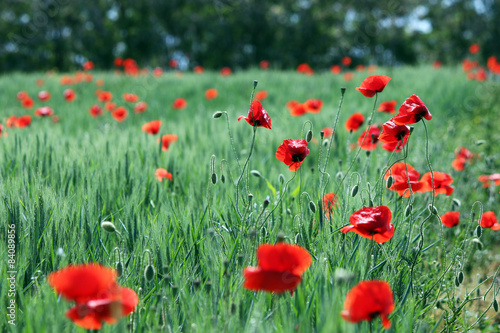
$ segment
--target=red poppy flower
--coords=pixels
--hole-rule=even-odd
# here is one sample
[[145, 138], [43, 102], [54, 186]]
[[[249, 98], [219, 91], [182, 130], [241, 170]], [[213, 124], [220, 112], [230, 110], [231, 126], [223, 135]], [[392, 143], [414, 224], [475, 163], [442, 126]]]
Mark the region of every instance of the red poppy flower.
[[320, 99], [308, 99], [304, 104], [304, 106], [306, 110], [306, 112], [313, 113], [319, 113], [321, 110], [323, 106], [323, 101]]
[[52, 119], [52, 123], [56, 124], [57, 123], [59, 122], [59, 117], [57, 116], [53, 116]]
[[28, 94], [26, 91], [21, 91], [19, 92], [18, 92], [16, 96], [17, 100], [22, 101], [30, 96]]
[[264, 90], [263, 90], [256, 92], [255, 97], [255, 99], [262, 101], [263, 100], [267, 98], [268, 96], [268, 92]]
[[223, 76], [228, 76], [232, 74], [232, 72], [231, 68], [227, 67], [224, 67], [220, 70], [220, 74]]
[[97, 79], [95, 83], [96, 83], [96, 86], [101, 87], [104, 85], [104, 80], [102, 79]]
[[76, 96], [75, 92], [71, 89], [66, 89], [63, 93], [63, 95], [64, 99], [68, 102], [72, 102], [76, 97]]
[[11, 128], [16, 127], [16, 123], [18, 118], [15, 116], [10, 116], [6, 121], [6, 127]]
[[490, 181], [493, 181], [495, 186], [496, 186], [500, 185], [500, 174], [498, 173], [494, 173], [496, 174], [488, 175], [482, 175], [478, 177], [479, 182], [483, 182], [483, 187], [486, 188], [490, 187], [491, 185]]
[[30, 115], [26, 115], [16, 118], [15, 125], [16, 127], [23, 128], [27, 127], [31, 125], [31, 121], [32, 119]]
[[49, 92], [45, 91], [40, 91], [38, 94], [38, 99], [43, 102], [50, 100], [51, 96], [51, 94]]
[[390, 152], [400, 152], [403, 148], [403, 147], [407, 142], [409, 137], [408, 135], [403, 138], [403, 141], [399, 141], [388, 143], [383, 143], [382, 148], [383, 149]]
[[476, 61], [472, 61], [468, 59], [464, 59], [462, 62], [462, 68], [464, 72], [469, 72], [478, 67], [479, 63]]
[[259, 64], [260, 68], [263, 69], [268, 69], [269, 67], [269, 61], [265, 60], [262, 60]]
[[345, 72], [343, 75], [344, 82], [345, 81], [349, 81], [353, 79], [354, 78], [354, 74], [351, 72]]
[[345, 127], [347, 131], [351, 132], [355, 132], [356, 131], [361, 127], [365, 120], [365, 118], [363, 114], [359, 113], [353, 113], [347, 120], [345, 123]]
[[38, 79], [35, 81], [36, 85], [40, 87], [44, 85], [44, 80], [42, 79]]
[[399, 109], [398, 114], [391, 119], [398, 125], [407, 125], [419, 122], [423, 118], [430, 120], [432, 119], [432, 116], [427, 108], [420, 98], [416, 95], [412, 95], [401, 105]]
[[137, 113], [142, 113], [146, 111], [148, 106], [146, 102], [140, 101], [142, 102], [138, 102], [134, 107], [134, 112]]
[[373, 73], [377, 70], [377, 66], [373, 64], [372, 64], [368, 66], [367, 72], [369, 73]]
[[162, 182], [164, 177], [172, 181], [172, 174], [167, 171], [167, 170], [162, 168], [158, 168], [157, 170], [156, 168], [155, 176], [158, 180], [158, 181]]
[[460, 213], [455, 211], [451, 211], [446, 213], [441, 216], [441, 222], [447, 227], [453, 227], [459, 224], [459, 217]]
[[290, 112], [291, 116], [301, 116], [307, 113], [307, 111], [304, 104], [300, 103], [296, 104], [290, 109]]
[[388, 316], [395, 308], [392, 290], [387, 282], [378, 280], [370, 280], [366, 281], [362, 281], [355, 286], [348, 292], [344, 305], [344, 309], [341, 313], [342, 318], [348, 322], [357, 323], [364, 320], [371, 321], [376, 317], [380, 315], [384, 328], [389, 329], [391, 325]]
[[87, 61], [82, 65], [84, 66], [82, 66], [84, 70], [88, 71], [93, 69], [94, 67], [94, 63], [91, 61]]
[[347, 66], [351, 65], [352, 61], [352, 59], [350, 57], [346, 56], [342, 58], [341, 61], [344, 66]]
[[395, 124], [392, 120], [390, 120], [383, 124], [382, 132], [378, 138], [380, 142], [387, 143], [397, 143], [399, 142], [409, 135], [410, 130], [408, 126], [404, 125], [399, 125]]
[[458, 157], [453, 160], [451, 165], [453, 169], [454, 169], [457, 171], [463, 171], [465, 167], [466, 163], [466, 159]]
[[391, 79], [390, 77], [383, 75], [374, 75], [368, 77], [361, 83], [360, 87], [357, 87], [356, 90], [360, 91], [364, 96], [369, 97], [373, 97], [377, 92], [382, 92], [387, 84]]
[[112, 102], [106, 102], [105, 105], [105, 109], [110, 112], [114, 110], [116, 107], [116, 103]]
[[251, 108], [248, 113], [248, 117], [240, 116], [238, 117], [238, 121], [245, 119], [250, 125], [258, 127], [263, 127], [271, 129], [271, 119], [266, 111], [263, 107], [260, 101], [254, 100], [252, 103]]
[[307, 63], [303, 63], [298, 65], [297, 70], [298, 73], [302, 73], [307, 75], [311, 75], [315, 72], [314, 71]]
[[341, 73], [342, 69], [339, 65], [332, 65], [330, 68], [331, 73], [337, 75]]
[[103, 113], [102, 108], [98, 105], [93, 105], [89, 110], [90, 115], [94, 118], [99, 117], [97, 116], [102, 116]]
[[500, 64], [495, 56], [490, 56], [487, 61], [487, 66], [490, 71], [495, 74], [500, 74]]
[[34, 102], [32, 98], [28, 97], [25, 97], [21, 102], [22, 107], [26, 109], [30, 109], [33, 108], [34, 104]]
[[500, 225], [496, 216], [496, 214], [492, 211], [487, 211], [482, 214], [481, 219], [479, 222], [482, 228], [490, 228], [493, 230], [500, 230]]
[[333, 213], [333, 210], [337, 208], [339, 204], [338, 199], [335, 193], [331, 192], [330, 193], [326, 193], [323, 197], [323, 210], [325, 215], [328, 220]]
[[113, 110], [111, 114], [114, 119], [118, 122], [122, 122], [127, 118], [128, 114], [128, 112], [126, 108], [122, 107], [119, 107], [114, 110]]
[[37, 116], [42, 117], [46, 117], [51, 116], [53, 115], [53, 111], [50, 107], [46, 106], [42, 107], [41, 107], [35, 110], [34, 114]]
[[356, 66], [356, 71], [360, 72], [365, 70], [365, 66], [361, 64], [360, 64]]
[[392, 114], [396, 113], [395, 107], [397, 103], [397, 101], [396, 100], [392, 100], [390, 101], [386, 101], [381, 103], [378, 108], [377, 111], [382, 112], [384, 112]]
[[73, 78], [69, 76], [62, 76], [59, 81], [61, 85], [70, 85], [74, 83], [73, 80]]
[[469, 47], [469, 50], [471, 54], [475, 54], [479, 52], [480, 51], [480, 47], [479, 44], [475, 43], [473, 44]]
[[130, 93], [125, 93], [124, 92], [123, 97], [126, 102], [136, 103], [139, 99], [138, 95]]
[[282, 293], [286, 291], [293, 292], [302, 279], [302, 275], [308, 268], [312, 261], [311, 257], [307, 250], [297, 245], [292, 245], [284, 243], [279, 243], [275, 245], [267, 244], [260, 245], [257, 251], [257, 259], [258, 267], [248, 267], [243, 270], [245, 281], [243, 287], [250, 290], [263, 291], [278, 293]]
[[172, 106], [173, 109], [184, 109], [187, 105], [187, 101], [183, 98], [176, 98], [173, 103]]
[[158, 133], [160, 129], [161, 125], [161, 121], [159, 120], [154, 120], [143, 125], [142, 127], [142, 131], [146, 132], [146, 133], [154, 135]]
[[455, 152], [455, 158], [452, 162], [452, 166], [456, 171], [460, 171], [464, 170], [466, 163], [474, 158], [474, 154], [464, 147], [459, 147]]
[[307, 146], [307, 141], [303, 139], [299, 139], [295, 140], [291, 139], [286, 139], [278, 148], [276, 154], [276, 158], [284, 163], [289, 166], [289, 171], [295, 171], [299, 169], [302, 163], [305, 158], [310, 152]]
[[201, 66], [195, 66], [193, 69], [194, 73], [198, 74], [202, 74], [204, 72], [204, 68]]
[[[167, 134], [168, 135], [164, 135], [161, 137], [162, 147], [162, 151], [167, 151], [169, 148], [170, 144], [177, 141], [178, 140], [178, 136], [177, 135]], [[158, 142], [160, 142], [160, 139], [158, 139]]]
[[378, 139], [378, 138], [380, 134], [380, 129], [378, 125], [373, 124], [375, 125], [371, 125], [367, 133], [367, 129], [362, 133], [358, 139], [358, 146], [362, 148], [361, 149], [369, 151], [376, 149], [377, 144], [379, 140]]
[[153, 69], [152, 73], [154, 77], [161, 77], [163, 74], [163, 69], [159, 67], [157, 67]]
[[[453, 182], [453, 178], [447, 173], [434, 171], [433, 173], [434, 177], [434, 181], [435, 197], [438, 194], [445, 194], [448, 196], [452, 194], [455, 189], [449, 185]], [[423, 183], [423, 188], [419, 191], [423, 192], [428, 191], [432, 191], [432, 177], [430, 171], [422, 176], [421, 182]]]
[[377, 207], [365, 207], [353, 213], [350, 217], [350, 223], [352, 224], [341, 229], [341, 232], [346, 233], [351, 231], [365, 238], [371, 239], [380, 244], [386, 242], [391, 239], [394, 234], [394, 226], [390, 222], [392, 215], [390, 209], [386, 206], [379, 206]]
[[211, 88], [206, 90], [205, 95], [206, 99], [209, 100], [215, 99], [218, 95], [218, 93], [217, 89], [213, 88]]
[[480, 82], [483, 82], [487, 80], [488, 76], [488, 75], [485, 69], [483, 68], [479, 68], [476, 73], [475, 75], [475, 79]]
[[[395, 164], [388, 170], [384, 176], [384, 178], [386, 181], [390, 175], [395, 179], [392, 185], [389, 189], [393, 191], [397, 191], [399, 196], [409, 197], [411, 193], [408, 189], [409, 189], [410, 185], [413, 192], [420, 192], [423, 187], [423, 183], [419, 181], [420, 173], [416, 170], [410, 165], [403, 162], [400, 162]], [[408, 178], [410, 184], [408, 186]]]
[[326, 127], [321, 130], [324, 134], [324, 138], [331, 138], [331, 137], [333, 134], [333, 129], [329, 127]]
[[178, 61], [173, 59], [170, 59], [168, 63], [171, 68], [177, 68], [178, 66]]
[[434, 60], [433, 67], [435, 69], [440, 69], [442, 66], [442, 62], [438, 60], [436, 60], [435, 62]]
[[296, 100], [291, 100], [286, 103], [286, 105], [287, 109], [291, 110], [294, 107], [299, 104], [301, 104]]

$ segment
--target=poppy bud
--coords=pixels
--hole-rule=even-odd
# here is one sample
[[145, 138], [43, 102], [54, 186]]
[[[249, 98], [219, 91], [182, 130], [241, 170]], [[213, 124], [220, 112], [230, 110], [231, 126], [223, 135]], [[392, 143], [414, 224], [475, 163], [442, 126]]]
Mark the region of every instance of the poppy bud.
[[266, 209], [268, 206], [270, 202], [269, 199], [265, 199], [263, 202], [263, 209]]
[[498, 303], [496, 299], [494, 299], [492, 304], [495, 312], [498, 312], [499, 308], [499, 307]]
[[154, 277], [155, 273], [155, 270], [153, 266], [151, 265], [147, 265], [144, 271], [144, 276], [147, 282], [151, 281]]
[[458, 277], [455, 277], [455, 286], [458, 287], [460, 286], [460, 281], [459, 283]]
[[260, 172], [256, 170], [253, 170], [249, 173], [252, 173], [250, 174], [258, 178], [262, 176], [261, 175]]
[[117, 231], [115, 225], [111, 222], [107, 221], [103, 221], [101, 224], [101, 228], [105, 230], [105, 231], [109, 233], [113, 233]]
[[213, 118], [220, 118], [222, 116], [223, 112], [221, 111], [217, 111], [213, 114]]
[[320, 139], [323, 140], [324, 136], [324, 131], [320, 131]]
[[431, 204], [429, 204], [428, 206], [428, 210], [432, 213], [430, 214], [437, 215], [438, 215], [438, 212], [436, 207]]
[[323, 146], [326, 146], [324, 147], [328, 146], [329, 142], [328, 138], [327, 140], [326, 138], [323, 142]]
[[343, 161], [342, 160], [338, 160], [339, 167], [342, 167]]
[[217, 175], [216, 173], [212, 173], [211, 180], [213, 182], [211, 183], [215, 185], [217, 182]]
[[309, 207], [313, 214], [316, 212], [316, 206], [313, 201], [310, 201], [309, 203]]
[[223, 173], [221, 176], [221, 181], [224, 185], [225, 181], [225, 177]]
[[452, 202], [452, 206], [453, 205], [457, 207], [460, 207], [461, 205], [461, 204], [460, 200], [459, 200], [455, 198], [454, 198]]
[[123, 272], [123, 264], [121, 261], [117, 263], [116, 266], [117, 275], [118, 277], [122, 276]]
[[472, 241], [473, 242], [477, 244], [477, 246], [478, 250], [482, 251], [483, 250], [483, 246], [482, 242], [478, 239], [477, 238], [473, 238]]
[[414, 130], [414, 126], [410, 126], [409, 129], [409, 134], [411, 135]]
[[479, 146], [485, 143], [485, 140], [477, 140], [475, 143], [476, 146]]
[[279, 233], [278, 231], [277, 238], [277, 243], [279, 243], [284, 242], [286, 237], [284, 233], [280, 231]]
[[280, 174], [278, 178], [279, 182], [281, 185], [285, 182], [285, 178], [283, 174]]
[[346, 89], [346, 87], [341, 87], [341, 89], [340, 87], [341, 91], [342, 97], [345, 93]]
[[386, 187], [389, 188], [393, 185], [394, 181], [394, 178], [391, 176], [390, 175], [387, 179], [386, 183]]
[[460, 271], [458, 275], [458, 280], [460, 284], [463, 283], [464, 277], [464, 275], [462, 271]]
[[253, 195], [252, 193], [249, 193], [248, 196], [247, 195], [249, 201], [252, 201], [254, 196]]
[[340, 170], [336, 175], [337, 179], [340, 180], [342, 179], [343, 175], [343, 174]]
[[479, 225], [478, 225], [475, 230], [475, 233], [478, 238], [480, 238], [482, 235], [482, 227]]
[[257, 87], [258, 83], [258, 82], [259, 81], [255, 80], [254, 79], [253, 84], [254, 89]]
[[365, 152], [367, 157], [370, 156], [371, 152], [371, 151], [366, 150], [368, 151]]
[[351, 191], [351, 196], [354, 197], [357, 195], [359, 188], [359, 186], [358, 185], [354, 185]]
[[313, 133], [310, 129], [307, 133], [306, 137], [306, 141], [309, 142], [311, 141], [313, 136]]

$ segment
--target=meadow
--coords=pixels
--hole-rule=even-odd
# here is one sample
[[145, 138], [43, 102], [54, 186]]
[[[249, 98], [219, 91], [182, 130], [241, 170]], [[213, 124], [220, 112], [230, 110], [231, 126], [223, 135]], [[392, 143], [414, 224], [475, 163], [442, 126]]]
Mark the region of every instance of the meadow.
[[[56, 294], [47, 281], [47, 275], [71, 263], [97, 262], [109, 267], [120, 268], [119, 284], [135, 290], [140, 300], [134, 312], [114, 325], [103, 324], [102, 332], [215, 332], [384, 332], [380, 319], [354, 324], [341, 318], [347, 292], [360, 281], [375, 279], [389, 282], [394, 296], [395, 308], [389, 316], [392, 325], [388, 332], [499, 332], [498, 302], [500, 260], [499, 253], [500, 231], [478, 227], [478, 220], [485, 211], [499, 212], [499, 186], [484, 187], [477, 177], [500, 172], [498, 117], [500, 110], [500, 85], [497, 79], [482, 82], [467, 80], [460, 67], [378, 67], [374, 73], [355, 72], [351, 81], [327, 71], [308, 76], [293, 71], [251, 70], [225, 76], [207, 70], [204, 74], [165, 72], [160, 78], [149, 75], [134, 77], [106, 72], [93, 72], [93, 81], [61, 86], [59, 74], [10, 74], [0, 77], [0, 121], [4, 125], [0, 143], [0, 231], [1, 237], [0, 298], [3, 305], [9, 303], [8, 229], [15, 224], [15, 327], [0, 319], [1, 332], [84, 332], [64, 315], [72, 304]], [[282, 242], [299, 245], [311, 253], [312, 263], [295, 291], [278, 294], [244, 289], [244, 267], [257, 266], [256, 253], [259, 244]], [[380, 147], [368, 153], [356, 145], [375, 107], [383, 101], [397, 100], [397, 106], [414, 93], [419, 96], [432, 114], [432, 120], [416, 123], [408, 141], [407, 152], [387, 152]], [[388, 189], [383, 174], [392, 163], [404, 161], [423, 175], [431, 169], [452, 175], [453, 194], [414, 193], [408, 198]], [[364, 207], [385, 205], [390, 209], [395, 230], [392, 239], [382, 244], [339, 229], [349, 224], [350, 215]], [[295, 173], [276, 158], [276, 151], [284, 139], [305, 139], [309, 134], [309, 154]], [[247, 116], [256, 79], [256, 91], [265, 90], [269, 95], [260, 101], [272, 120], [272, 130], [257, 126], [253, 145], [254, 128], [238, 116]], [[88, 113], [91, 106], [97, 103], [95, 89], [110, 91], [117, 105], [127, 107], [129, 114], [123, 122], [116, 122], [107, 111], [95, 119]], [[377, 96], [369, 99], [355, 90], [368, 75], [383, 74], [393, 78]], [[293, 118], [285, 105], [291, 100], [302, 102], [312, 98], [324, 101], [321, 111]], [[475, 155], [460, 172], [451, 167], [458, 148], [465, 147]], [[345, 121], [355, 112], [363, 113], [367, 121], [353, 134], [344, 128]], [[31, 126], [24, 128], [6, 128], [7, 117], [32, 114]], [[134, 93], [149, 106], [144, 113], [134, 113], [133, 104], [123, 101], [123, 93]], [[460, 212], [460, 225], [450, 228], [441, 224], [439, 216], [451, 210]], [[26, 91], [35, 101], [34, 109], [24, 110], [16, 98], [19, 91]], [[155, 120], [163, 121], [159, 133], [153, 136], [140, 130], [145, 123]], [[50, 105], [58, 119], [34, 116], [32, 111], [43, 105]], [[338, 202], [329, 214], [325, 214], [323, 194], [334, 192]], [[162, 152], [159, 136], [174, 133], [179, 139]], [[383, 124], [393, 115], [374, 111], [373, 124]], [[157, 181], [156, 168], [163, 168], [172, 174], [172, 180]], [[36, 96], [43, 89], [53, 95], [47, 103], [40, 103]], [[77, 96], [73, 102], [64, 101], [63, 90], [72, 88]], [[319, 132], [327, 126], [335, 129], [332, 139], [323, 138]], [[184, 98], [188, 105], [180, 110], [172, 107], [175, 98]], [[206, 89], [217, 88], [218, 96], [210, 101], [205, 98]], [[35, 84], [38, 78], [44, 81], [42, 87]], [[95, 86], [98, 79], [103, 79], [103, 86]]]

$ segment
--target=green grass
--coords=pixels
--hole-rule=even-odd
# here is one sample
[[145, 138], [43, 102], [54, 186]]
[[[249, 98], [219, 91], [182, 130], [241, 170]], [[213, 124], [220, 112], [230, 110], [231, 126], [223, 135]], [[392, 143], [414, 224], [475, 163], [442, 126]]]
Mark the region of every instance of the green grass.
[[[15, 97], [19, 90], [26, 90], [34, 99], [42, 88], [53, 95], [49, 104], [61, 119], [56, 125], [49, 119], [35, 119], [28, 129], [5, 129], [9, 135], [0, 137], [0, 210], [1, 258], [7, 258], [7, 228], [12, 223], [16, 225], [17, 314], [15, 327], [1, 320], [2, 331], [23, 332], [83, 332], [63, 315], [71, 303], [59, 298], [46, 282], [46, 275], [70, 263], [99, 262], [115, 268], [119, 250], [125, 271], [118, 282], [137, 291], [140, 301], [135, 313], [114, 325], [104, 325], [103, 331], [238, 332], [364, 332], [370, 329], [369, 323], [349, 324], [340, 317], [347, 291], [362, 279], [381, 279], [390, 282], [397, 306], [391, 316], [392, 332], [465, 331], [490, 305], [499, 288], [498, 283], [488, 292], [487, 301], [473, 300], [460, 307], [467, 292], [476, 297], [477, 274], [490, 276], [477, 294], [484, 296], [500, 263], [497, 255], [500, 232], [485, 229], [479, 239], [475, 232], [480, 211], [498, 211], [499, 189], [483, 189], [476, 177], [500, 171], [498, 122], [500, 87], [498, 83], [467, 81], [459, 68], [402, 67], [377, 70], [393, 78], [377, 101], [396, 99], [399, 105], [412, 94], [419, 95], [434, 117], [429, 123], [429, 154], [433, 169], [453, 175], [455, 191], [452, 196], [437, 195], [434, 203], [440, 215], [450, 210], [454, 199], [460, 200], [461, 223], [457, 228], [445, 230], [435, 215], [428, 218], [431, 193], [416, 193], [411, 216], [404, 214], [409, 201], [386, 189], [380, 176], [386, 166], [403, 156], [377, 149], [368, 156], [362, 151], [350, 172], [346, 173], [356, 152], [348, 147], [358, 139], [360, 131], [350, 135], [342, 125], [352, 112], [372, 113], [374, 99], [364, 97], [354, 89], [369, 74], [356, 72], [354, 80], [345, 83], [340, 76], [322, 73], [309, 77], [290, 72], [250, 71], [223, 77], [216, 73], [152, 76], [133, 78], [100, 72], [93, 75], [106, 81], [102, 89], [111, 91], [119, 105], [127, 105], [120, 96], [126, 92], [135, 93], [150, 106], [144, 114], [130, 113], [126, 122], [116, 123], [108, 113], [93, 120], [87, 110], [96, 103], [94, 82], [72, 86], [78, 95], [73, 103], [64, 102], [58, 76], [46, 77], [43, 88], [36, 87], [35, 80], [43, 75], [14, 74], [0, 78], [0, 119], [33, 112], [22, 109]], [[250, 292], [243, 288], [242, 268], [257, 265], [255, 255], [258, 244], [275, 242], [281, 232], [288, 242], [301, 245], [310, 251], [314, 260], [293, 296]], [[278, 205], [281, 173], [288, 182], [294, 174], [274, 156], [283, 139], [301, 139], [305, 121], [311, 121], [315, 140], [320, 140], [319, 130], [334, 124], [343, 85], [347, 89], [326, 171], [331, 175], [325, 192], [335, 192], [341, 202], [330, 223], [320, 224], [320, 209], [312, 213], [307, 195], [318, 205], [321, 196], [318, 158], [322, 145], [310, 143], [311, 152]], [[226, 117], [212, 119], [214, 111], [227, 111], [236, 152], [243, 165], [250, 148], [252, 129], [245, 121], [237, 122], [238, 115], [247, 115], [253, 80], [259, 80], [257, 90], [266, 89], [270, 96], [262, 103], [272, 119], [272, 130], [257, 128], [255, 147], [247, 169], [259, 171], [264, 178], [243, 176], [239, 210], [245, 212], [248, 192], [254, 195], [244, 220], [236, 213], [234, 181], [240, 176], [227, 131]], [[393, 213], [394, 237], [382, 246], [372, 246], [370, 241], [350, 233], [344, 235], [337, 230], [348, 223], [350, 214], [369, 204], [370, 197], [375, 205], [387, 205]], [[427, 171], [425, 130], [418, 122], [411, 137], [407, 162], [423, 174]], [[302, 102], [309, 98], [322, 98], [324, 105], [321, 113], [292, 118], [284, 104], [293, 99]], [[167, 152], [161, 152], [155, 138], [140, 131], [143, 124], [156, 119], [164, 121], [160, 133], [180, 136]], [[450, 168], [456, 147], [465, 146], [479, 157], [461, 173]], [[492, 320], [495, 315], [491, 308], [473, 328], [487, 332], [498, 329]], [[7, 264], [0, 265], [0, 301], [7, 305]], [[142, 275], [148, 261], [145, 250], [151, 251], [156, 274], [150, 283]], [[153, 175], [160, 166], [173, 173], [173, 181], [158, 182]], [[176, 97], [183, 97], [189, 102], [185, 110], [172, 110], [171, 104]], [[103, 231], [101, 221], [113, 221], [122, 236]], [[206, 102], [203, 94], [207, 88], [218, 88], [219, 98]], [[391, 116], [376, 112], [373, 122], [381, 124]], [[456, 288], [454, 279], [462, 271], [465, 282]], [[384, 330], [378, 318], [370, 328], [375, 332]], [[341, 279], [340, 268], [352, 273], [351, 279]], [[351, 189], [359, 181], [359, 193], [351, 198]], [[264, 199], [271, 203], [259, 220]], [[212, 171], [218, 174], [216, 185], [211, 182]], [[210, 168], [213, 154], [215, 169]]]

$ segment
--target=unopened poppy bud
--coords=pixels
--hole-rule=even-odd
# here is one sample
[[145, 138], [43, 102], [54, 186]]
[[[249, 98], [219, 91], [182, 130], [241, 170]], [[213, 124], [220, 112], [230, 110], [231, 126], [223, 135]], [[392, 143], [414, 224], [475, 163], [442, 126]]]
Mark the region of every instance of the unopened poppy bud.
[[119, 277], [122, 276], [123, 272], [123, 264], [122, 262], [118, 262], [116, 265], [117, 276]]
[[499, 310], [499, 305], [496, 299], [494, 299], [492, 305], [494, 309], [495, 312], [498, 312]]
[[101, 224], [101, 228], [105, 230], [105, 231], [109, 233], [113, 233], [117, 231], [115, 225], [111, 222], [107, 221], [103, 221]]
[[277, 243], [279, 243], [284, 242], [286, 237], [284, 233], [280, 231], [279, 233], [278, 231], [277, 238]]
[[248, 196], [247, 195], [249, 201], [252, 201], [254, 196], [253, 195], [252, 193], [249, 193]]
[[453, 205], [457, 207], [460, 207], [461, 205], [461, 204], [460, 200], [459, 200], [455, 198], [454, 198], [452, 202]]
[[410, 126], [409, 129], [409, 134], [411, 135], [414, 130], [414, 126]]
[[367, 157], [371, 155], [371, 151], [368, 150], [365, 152]]
[[286, 211], [287, 213], [287, 214], [291, 216], [292, 214], [291, 210], [290, 210], [288, 207]]
[[482, 227], [479, 225], [478, 225], [475, 230], [475, 233], [478, 238], [480, 238], [482, 235]]
[[313, 214], [316, 212], [316, 206], [314, 202], [312, 201], [309, 202], [309, 207]]
[[256, 170], [253, 170], [250, 172], [252, 176], [254, 176], [258, 178], [262, 176], [261, 175], [260, 172]]
[[222, 116], [223, 112], [219, 111], [217, 111], [213, 114], [213, 118], [220, 118]]
[[428, 210], [432, 213], [430, 214], [437, 215], [438, 215], [438, 212], [436, 207], [431, 204], [429, 204], [428, 206]]
[[258, 83], [258, 82], [259, 81], [255, 80], [254, 79], [253, 84], [254, 89], [257, 87]]
[[455, 277], [455, 286], [458, 287], [460, 286], [460, 281], [459, 283], [458, 277]]
[[324, 136], [324, 131], [320, 131], [320, 139], [323, 140]]
[[346, 88], [347, 87], [342, 87], [340, 88], [342, 96], [345, 94]]
[[224, 185], [225, 181], [225, 177], [223, 173], [221, 176], [221, 181]]
[[266, 209], [269, 205], [270, 202], [269, 199], [265, 199], [263, 202], [263, 209]]
[[464, 275], [462, 271], [460, 271], [458, 275], [458, 280], [460, 284], [463, 283], [464, 277]]
[[144, 276], [147, 282], [151, 281], [154, 277], [155, 273], [155, 269], [154, 269], [153, 265], [147, 265], [144, 271]]
[[280, 174], [278, 177], [279, 182], [281, 185], [285, 182], [285, 178], [283, 174]]
[[386, 183], [386, 187], [389, 188], [393, 185], [394, 181], [394, 178], [391, 176], [390, 175], [387, 179]]
[[354, 185], [351, 191], [351, 196], [354, 197], [357, 195], [359, 188], [359, 186], [358, 185]]
[[483, 140], [477, 140], [475, 143], [476, 146], [479, 146], [485, 143], [487, 141]]
[[411, 214], [412, 210], [412, 205], [410, 204], [406, 207], [405, 212], [405, 217], [407, 217]]
[[337, 179], [340, 180], [342, 179], [343, 175], [343, 174], [340, 170], [336, 175]]
[[211, 180], [213, 182], [211, 183], [215, 185], [217, 182], [217, 175], [216, 173], [212, 173]]
[[309, 142], [311, 141], [313, 136], [313, 132], [310, 130], [309, 130], [306, 135], [306, 141]]
[[482, 251], [483, 250], [483, 246], [482, 242], [478, 239], [477, 238], [473, 238], [472, 241], [472, 242], [476, 243], [478, 250]]
[[323, 146], [326, 146], [324, 147], [328, 146], [329, 142], [328, 138], [327, 140], [326, 138], [323, 142]]

